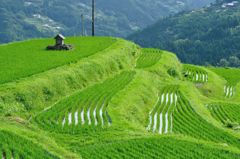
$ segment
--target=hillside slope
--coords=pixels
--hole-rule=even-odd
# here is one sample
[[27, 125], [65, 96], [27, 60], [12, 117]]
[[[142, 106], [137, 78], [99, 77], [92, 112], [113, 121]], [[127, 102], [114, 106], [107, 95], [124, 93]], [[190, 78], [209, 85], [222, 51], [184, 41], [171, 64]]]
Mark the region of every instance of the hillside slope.
[[[219, 61], [222, 59], [229, 59], [231, 66], [238, 67], [240, 66], [239, 54], [240, 46], [238, 43], [240, 36], [239, 30], [240, 22], [239, 18], [240, 2], [239, 0], [237, 1], [221, 0], [215, 4], [210, 7], [206, 7], [195, 11], [189, 12], [185, 12], [172, 16], [163, 19], [159, 21], [155, 24], [145, 29], [130, 36], [128, 39], [132, 40], [137, 43], [144, 47], [154, 47], [169, 50], [175, 52], [182, 61], [187, 63], [200, 64], [209, 64], [215, 65], [220, 64], [224, 66], [228, 65], [228, 62], [224, 63], [226, 60]], [[238, 58], [230, 57], [232, 56], [236, 56]]]
[[[84, 14], [85, 28], [85, 33], [89, 35], [91, 34], [91, 0], [0, 0], [0, 16], [1, 20], [0, 25], [0, 43], [4, 43], [19, 40], [36, 37], [48, 37], [60, 32], [64, 33], [66, 35], [81, 35], [82, 28], [81, 27], [81, 14]], [[113, 0], [109, 1], [101, 0], [96, 0], [96, 35], [113, 36], [117, 36], [124, 37], [133, 32], [155, 22], [162, 16], [166, 16], [183, 10], [201, 7], [208, 4], [214, 0], [203, 0], [199, 1], [191, 0], [183, 0], [179, 1], [175, 0], [120, 0]]]
[[[240, 84], [236, 77], [227, 76], [240, 70], [235, 69], [227, 71], [220, 68], [211, 68], [182, 64], [174, 54], [166, 51], [148, 48], [148, 49], [141, 48], [135, 44], [122, 39], [85, 37], [83, 42], [82, 37], [66, 38], [77, 46], [74, 51], [59, 51], [51, 52], [41, 49], [45, 44], [49, 43], [49, 39], [33, 40], [5, 45], [0, 45], [0, 50], [7, 47], [12, 55], [1, 56], [1, 61], [14, 60], [14, 56], [18, 51], [22, 56], [22, 60], [33, 54], [39, 53], [36, 58], [27, 61], [29, 66], [34, 65], [38, 58], [44, 59], [46, 64], [38, 66], [41, 71], [29, 71], [25, 63], [18, 63], [18, 67], [11, 66], [15, 69], [20, 73], [9, 81], [3, 81], [0, 85], [0, 155], [7, 159], [16, 158], [44, 158], [55, 159], [62, 158], [67, 159], [90, 158], [144, 158], [187, 158], [238, 159], [240, 155], [240, 127], [238, 109], [240, 105]], [[25, 50], [19, 44], [31, 44], [32, 50]], [[93, 51], [91, 45], [97, 46], [99, 41], [105, 44], [102, 50], [95, 46]], [[5, 69], [1, 72], [7, 74], [12, 72]], [[5, 68], [10, 64], [4, 63]], [[53, 63], [58, 65], [51, 67]], [[25, 72], [30, 72], [26, 76]]]

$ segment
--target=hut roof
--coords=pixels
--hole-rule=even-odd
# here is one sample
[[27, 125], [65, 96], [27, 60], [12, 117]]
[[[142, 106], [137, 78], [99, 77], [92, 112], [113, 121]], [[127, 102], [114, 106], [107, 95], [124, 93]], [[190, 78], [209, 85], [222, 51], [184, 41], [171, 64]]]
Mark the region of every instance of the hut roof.
[[54, 38], [57, 39], [59, 38], [64, 40], [66, 38], [61, 34], [59, 34]]

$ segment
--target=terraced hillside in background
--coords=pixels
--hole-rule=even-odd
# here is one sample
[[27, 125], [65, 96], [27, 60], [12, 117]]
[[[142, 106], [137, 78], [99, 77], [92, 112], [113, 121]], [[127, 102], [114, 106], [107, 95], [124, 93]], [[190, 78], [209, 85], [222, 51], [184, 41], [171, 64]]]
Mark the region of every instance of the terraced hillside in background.
[[60, 158], [69, 159], [130, 158], [162, 158], [170, 159], [174, 158], [225, 159], [240, 159], [240, 89], [238, 69], [214, 68], [203, 67], [180, 63], [175, 55], [166, 51], [149, 48], [141, 48], [135, 44], [122, 39], [103, 37], [92, 38], [88, 37], [68, 37], [66, 43], [74, 44], [74, 49], [70, 51], [46, 51], [45, 47], [54, 42], [49, 39], [39, 39], [9, 44], [0, 46], [0, 144], [0, 155], [3, 159]]

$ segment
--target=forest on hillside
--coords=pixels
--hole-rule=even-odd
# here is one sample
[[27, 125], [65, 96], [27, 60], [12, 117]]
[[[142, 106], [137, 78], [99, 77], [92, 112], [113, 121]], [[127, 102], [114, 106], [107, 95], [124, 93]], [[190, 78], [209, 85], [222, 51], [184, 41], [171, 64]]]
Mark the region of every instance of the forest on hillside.
[[132, 40], [145, 47], [155, 47], [168, 50], [177, 53], [178, 57], [184, 62], [205, 65], [231, 66], [236, 67], [240, 67], [240, 47], [239, 43], [240, 39], [240, 1], [224, 0], [220, 0], [208, 7], [197, 10], [188, 12], [182, 12], [176, 15], [161, 19], [155, 24], [128, 37]]

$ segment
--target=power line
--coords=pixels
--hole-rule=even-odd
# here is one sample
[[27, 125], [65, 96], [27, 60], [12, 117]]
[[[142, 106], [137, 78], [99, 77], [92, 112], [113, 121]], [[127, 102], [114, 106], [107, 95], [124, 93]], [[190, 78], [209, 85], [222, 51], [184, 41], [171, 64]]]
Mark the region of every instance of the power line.
[[95, 0], [92, 0], [92, 36], [95, 36]]

